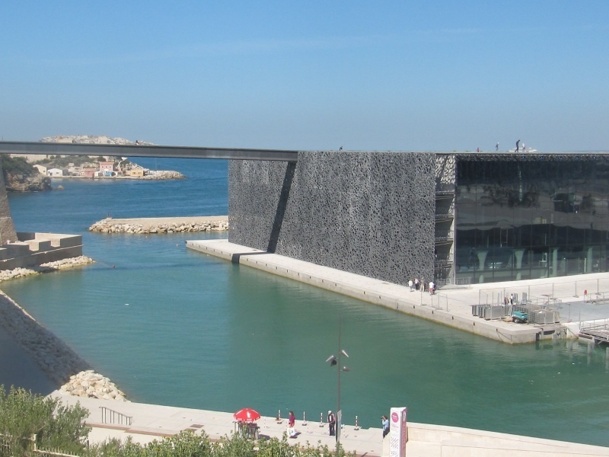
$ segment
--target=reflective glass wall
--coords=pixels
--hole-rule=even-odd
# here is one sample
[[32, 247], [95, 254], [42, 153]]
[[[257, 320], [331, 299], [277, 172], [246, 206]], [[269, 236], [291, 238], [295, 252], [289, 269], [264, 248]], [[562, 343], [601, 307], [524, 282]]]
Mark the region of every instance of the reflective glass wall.
[[461, 158], [457, 163], [456, 196], [455, 270], [457, 283], [474, 283], [541, 278], [609, 271], [609, 162], [604, 156], [565, 156], [537, 154], [520, 158], [515, 156], [480, 159]]

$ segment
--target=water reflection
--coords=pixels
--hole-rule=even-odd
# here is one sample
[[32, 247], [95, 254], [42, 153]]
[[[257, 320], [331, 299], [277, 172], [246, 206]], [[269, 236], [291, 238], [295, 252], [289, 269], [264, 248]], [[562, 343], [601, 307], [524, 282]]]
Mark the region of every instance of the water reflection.
[[608, 251], [609, 239], [609, 166], [604, 158], [583, 160], [553, 161], [460, 161], [458, 167], [456, 197], [456, 272], [458, 280], [471, 283], [551, 277], [609, 271]]

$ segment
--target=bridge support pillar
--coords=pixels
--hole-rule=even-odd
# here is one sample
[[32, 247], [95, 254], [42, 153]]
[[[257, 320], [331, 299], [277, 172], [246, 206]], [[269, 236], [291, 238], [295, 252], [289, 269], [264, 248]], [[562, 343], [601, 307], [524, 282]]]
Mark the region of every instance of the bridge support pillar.
[[0, 245], [3, 245], [9, 242], [14, 242], [18, 241], [16, 232], [12, 218], [10, 213], [10, 209], [8, 199], [1, 160], [0, 161]]

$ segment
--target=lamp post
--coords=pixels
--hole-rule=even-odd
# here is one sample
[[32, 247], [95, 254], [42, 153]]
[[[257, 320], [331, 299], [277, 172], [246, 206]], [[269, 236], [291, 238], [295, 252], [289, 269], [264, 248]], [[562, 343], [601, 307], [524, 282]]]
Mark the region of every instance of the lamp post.
[[336, 455], [339, 456], [341, 425], [342, 421], [341, 402], [341, 371], [350, 371], [348, 367], [342, 365], [341, 360], [342, 356], [349, 357], [348, 353], [341, 347], [341, 322], [339, 322], [338, 337], [338, 348], [337, 355], [332, 355], [327, 358], [326, 361], [331, 366], [337, 366], [337, 404], [335, 428], [336, 444]]

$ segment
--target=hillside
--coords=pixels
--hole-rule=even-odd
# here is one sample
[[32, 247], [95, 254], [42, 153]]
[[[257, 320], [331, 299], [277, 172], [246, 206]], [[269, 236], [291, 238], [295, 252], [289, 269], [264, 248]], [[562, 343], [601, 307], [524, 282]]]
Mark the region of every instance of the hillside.
[[[184, 179], [183, 175], [177, 171], [167, 170], [150, 170], [130, 161], [124, 157], [117, 157], [82, 155], [69, 155], [11, 154], [10, 160], [5, 163], [5, 178], [8, 191], [30, 191], [51, 190], [51, 178], [121, 179], [119, 178], [164, 180], [169, 179]], [[152, 143], [144, 142], [139, 140], [133, 141], [122, 138], [104, 136], [84, 135], [61, 135], [41, 138], [40, 142], [51, 143], [123, 145], [152, 145]]]
[[43, 175], [25, 159], [21, 157], [17, 157], [1, 156], [3, 174], [6, 190], [10, 192], [35, 192], [52, 190], [50, 178]]
[[56, 136], [45, 137], [40, 140], [42, 142], [65, 143], [95, 144], [129, 145], [151, 145], [153, 144], [139, 140], [133, 141], [118, 137], [111, 137], [103, 135], [60, 135]]

